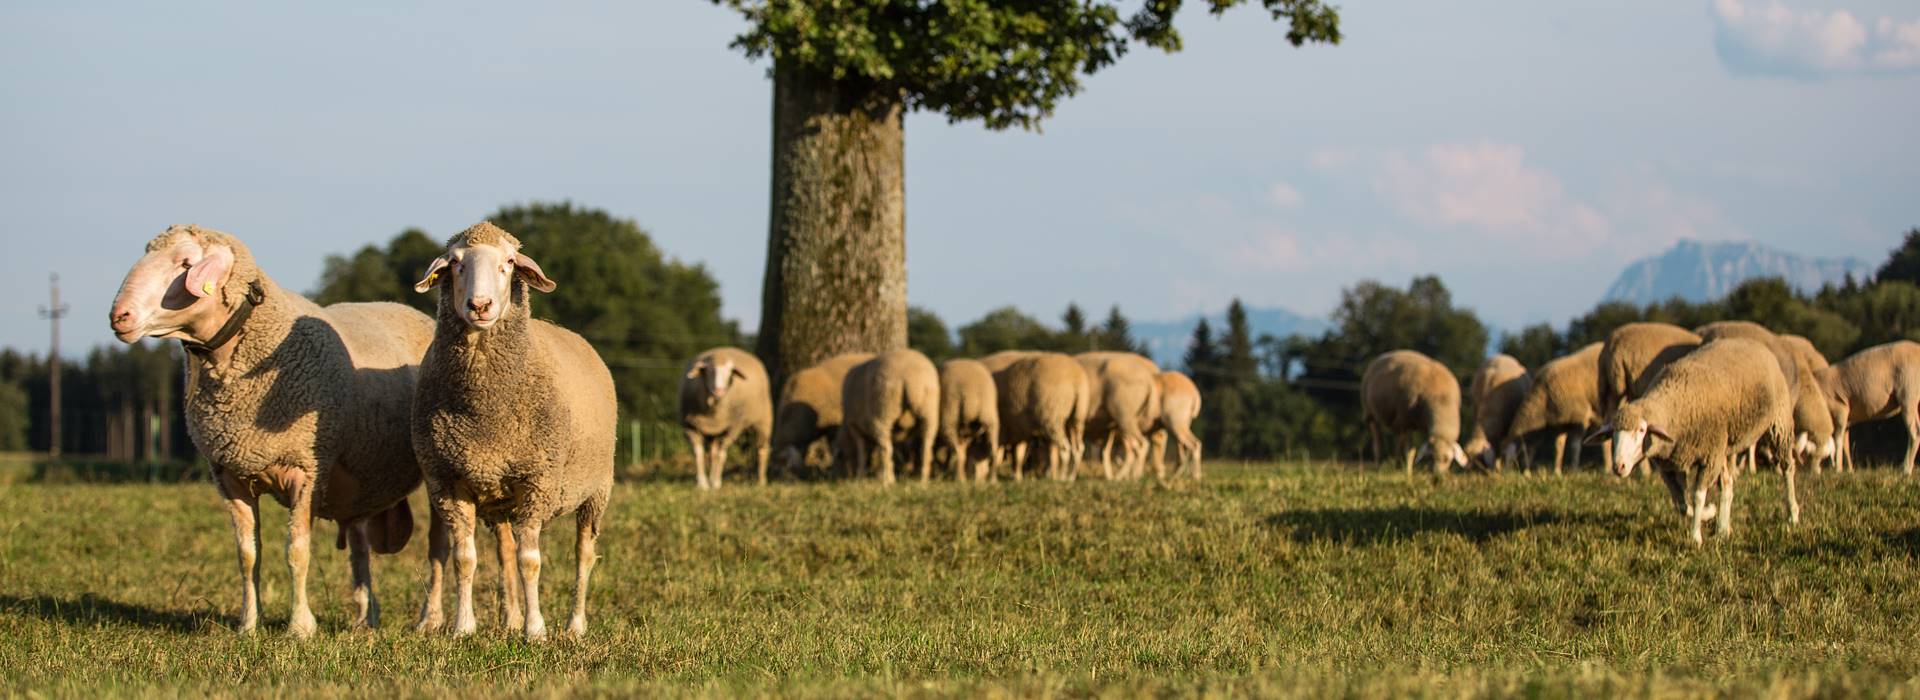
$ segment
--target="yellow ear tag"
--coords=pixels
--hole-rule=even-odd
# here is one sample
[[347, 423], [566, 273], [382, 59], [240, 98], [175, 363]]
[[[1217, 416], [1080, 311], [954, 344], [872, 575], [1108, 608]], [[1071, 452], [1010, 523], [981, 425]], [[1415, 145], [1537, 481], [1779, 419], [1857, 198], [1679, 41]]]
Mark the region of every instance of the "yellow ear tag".
[[215, 294], [215, 287], [212, 281], [203, 281], [202, 290], [209, 296]]
[[437, 280], [438, 274], [437, 270], [430, 273], [426, 283], [430, 286]]

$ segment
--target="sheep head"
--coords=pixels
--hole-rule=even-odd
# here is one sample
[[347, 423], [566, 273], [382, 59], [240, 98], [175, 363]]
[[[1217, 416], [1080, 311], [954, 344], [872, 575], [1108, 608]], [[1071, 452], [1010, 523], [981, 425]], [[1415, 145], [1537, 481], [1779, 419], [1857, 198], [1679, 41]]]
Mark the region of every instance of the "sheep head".
[[[1611, 436], [1613, 440], [1612, 471], [1621, 478], [1629, 476], [1639, 463], [1670, 446], [1672, 438], [1661, 426], [1637, 415], [1631, 403], [1623, 405], [1617, 413], [1614, 422], [1601, 426], [1588, 434], [1585, 439], [1586, 444], [1596, 444]], [[1654, 438], [1661, 442], [1650, 444]]]
[[118, 339], [130, 344], [145, 336], [191, 340], [208, 338], [218, 331], [246, 295], [245, 284], [233, 284], [237, 267], [251, 268], [251, 259], [240, 244], [228, 235], [191, 225], [175, 225], [148, 243], [145, 254], [130, 268], [114, 300], [109, 315], [110, 326]]
[[423, 294], [437, 285], [449, 285], [442, 302], [474, 331], [486, 331], [512, 310], [516, 280], [526, 282], [532, 289], [549, 293], [557, 287], [533, 259], [520, 251], [520, 242], [510, 234], [489, 222], [482, 222], [450, 238], [446, 253], [432, 260], [423, 277], [413, 288]]
[[730, 358], [708, 356], [701, 358], [690, 367], [686, 375], [686, 379], [695, 380], [705, 391], [706, 405], [712, 406], [725, 397], [735, 380], [745, 380], [745, 375]]

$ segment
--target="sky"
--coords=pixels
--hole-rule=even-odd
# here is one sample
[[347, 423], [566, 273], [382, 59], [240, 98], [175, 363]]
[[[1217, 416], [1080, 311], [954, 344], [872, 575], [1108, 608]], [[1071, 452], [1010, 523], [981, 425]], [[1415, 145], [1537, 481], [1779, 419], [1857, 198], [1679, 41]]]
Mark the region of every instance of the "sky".
[[[1071, 301], [1100, 313], [1114, 303], [1137, 321], [1216, 311], [1233, 299], [1323, 316], [1346, 286], [1369, 277], [1395, 284], [1432, 272], [1495, 327], [1564, 320], [1590, 307], [1624, 265], [1683, 239], [1755, 241], [1797, 253], [1879, 260], [1920, 217], [1920, 6], [1897, 0], [1612, 0], [1550, 2], [1366, 0], [1341, 2], [1343, 43], [1293, 49], [1259, 9], [1241, 8], [1217, 19], [1191, 8], [1179, 19], [1187, 49], [1171, 56], [1141, 47], [1089, 80], [1038, 132], [1001, 131], [916, 113], [905, 124], [909, 298], [958, 325], [1008, 303], [1051, 321]], [[44, 350], [47, 274], [58, 272], [71, 313], [63, 331], [66, 355], [112, 341], [104, 319], [114, 291], [146, 241], [171, 223], [195, 223], [239, 234], [274, 279], [295, 290], [312, 290], [326, 255], [385, 240], [410, 225], [450, 235], [507, 203], [566, 199], [638, 221], [673, 258], [705, 265], [721, 283], [725, 315], [755, 326], [765, 252], [771, 109], [766, 69], [727, 47], [744, 23], [710, 2], [82, 3], [6, 0], [0, 13], [0, 206], [12, 216], [0, 265], [0, 346]]]

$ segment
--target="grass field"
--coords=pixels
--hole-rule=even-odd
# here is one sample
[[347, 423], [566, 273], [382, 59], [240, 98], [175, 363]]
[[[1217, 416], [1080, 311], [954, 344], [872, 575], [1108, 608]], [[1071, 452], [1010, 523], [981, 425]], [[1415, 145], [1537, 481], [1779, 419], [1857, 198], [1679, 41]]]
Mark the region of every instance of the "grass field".
[[[570, 693], [1045, 696], [1226, 695], [1388, 696], [1772, 694], [1778, 696], [1920, 694], [1920, 484], [1885, 469], [1804, 479], [1805, 523], [1789, 530], [1773, 474], [1743, 479], [1733, 538], [1692, 547], [1653, 480], [1620, 481], [1586, 472], [1558, 479], [1520, 475], [1432, 477], [1322, 465], [1212, 464], [1207, 483], [1025, 483], [978, 489], [950, 483], [883, 489], [870, 483], [806, 483], [697, 495], [689, 482], [642, 481], [618, 484], [600, 550], [588, 637], [533, 646], [502, 634], [492, 606], [494, 567], [482, 556], [481, 635], [460, 640], [408, 631], [419, 600], [424, 538], [375, 564], [386, 624], [378, 633], [347, 632], [346, 556], [332, 548], [331, 525], [318, 535], [311, 593], [323, 634], [305, 644], [285, 638], [284, 509], [268, 506], [263, 631], [244, 638], [229, 631], [238, 591], [226, 520], [209, 485], [0, 484], [0, 693], [343, 696]], [[571, 585], [571, 528], [550, 528], [544, 592], [549, 623], [563, 627]]]

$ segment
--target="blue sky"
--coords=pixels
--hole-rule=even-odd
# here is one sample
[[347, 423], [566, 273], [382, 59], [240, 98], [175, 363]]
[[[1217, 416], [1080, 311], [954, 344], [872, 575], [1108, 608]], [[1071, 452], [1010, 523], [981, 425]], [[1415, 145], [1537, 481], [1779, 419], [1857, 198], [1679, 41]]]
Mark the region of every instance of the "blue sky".
[[[1137, 320], [1219, 309], [1231, 298], [1323, 315], [1349, 283], [1434, 272], [1488, 320], [1502, 326], [1565, 318], [1592, 305], [1626, 261], [1663, 250], [1678, 238], [1750, 239], [1799, 253], [1880, 259], [1920, 213], [1920, 5], [1890, 0], [1673, 0], [1527, 3], [1372, 1], [1342, 3], [1345, 43], [1294, 50], [1257, 9], [1183, 17], [1188, 50], [1169, 56], [1142, 49], [1095, 77], [1039, 133], [997, 132], [923, 113], [907, 120], [909, 296], [957, 324], [1008, 302], [1052, 320], [1071, 299], [1096, 310], [1117, 303]], [[726, 314], [755, 325], [764, 252], [770, 104], [764, 69], [725, 47], [742, 26], [731, 13], [698, 0], [580, 3], [67, 3], [11, 1], [0, 9], [0, 206], [14, 217], [0, 261], [0, 346], [43, 348], [46, 273], [59, 271], [74, 312], [64, 334], [71, 349], [111, 341], [103, 318], [118, 281], [148, 238], [172, 222], [195, 222], [240, 234], [277, 281], [311, 289], [323, 258], [417, 225], [439, 234], [459, 230], [505, 202], [568, 199], [639, 221], [672, 256], [705, 264], [722, 282]]]

